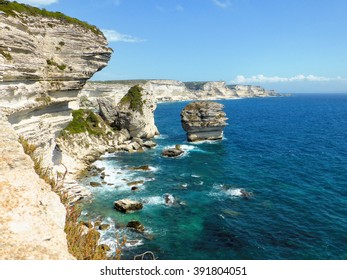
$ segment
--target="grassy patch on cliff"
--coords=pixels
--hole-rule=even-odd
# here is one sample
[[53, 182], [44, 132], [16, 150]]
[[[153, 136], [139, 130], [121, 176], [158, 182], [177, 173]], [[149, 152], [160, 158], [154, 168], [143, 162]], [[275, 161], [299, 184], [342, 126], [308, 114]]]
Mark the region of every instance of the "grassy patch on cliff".
[[9, 61], [13, 61], [11, 60], [13, 59], [10, 53], [8, 52], [6, 52], [2, 50], [0, 50], [0, 54], [4, 57]]
[[143, 113], [142, 108], [143, 106], [142, 95], [141, 91], [142, 93], [143, 88], [138, 85], [134, 85], [136, 86], [131, 87], [126, 95], [121, 99], [119, 103], [121, 106], [124, 105], [129, 105], [129, 108], [134, 111], [138, 111], [142, 114]]
[[39, 15], [44, 17], [57, 19], [64, 22], [71, 24], [78, 25], [88, 30], [90, 30], [94, 33], [99, 35], [103, 33], [95, 26], [89, 24], [85, 22], [72, 17], [67, 16], [60, 12], [52, 12], [45, 9], [41, 9], [27, 5], [19, 3], [15, 1], [12, 2], [8, 1], [0, 0], [0, 10], [10, 16], [17, 17], [17, 13], [22, 13], [34, 16], [38, 16]]
[[99, 116], [92, 111], [87, 109], [80, 109], [72, 112], [73, 119], [61, 133], [61, 136], [64, 137], [67, 133], [74, 134], [82, 133], [87, 132], [92, 135], [104, 135], [105, 133], [105, 128], [103, 122], [103, 121], [100, 116]]
[[56, 66], [59, 70], [63, 71], [65, 70], [67, 66], [64, 64], [59, 64], [52, 59], [47, 59], [46, 61], [48, 65], [52, 66]]

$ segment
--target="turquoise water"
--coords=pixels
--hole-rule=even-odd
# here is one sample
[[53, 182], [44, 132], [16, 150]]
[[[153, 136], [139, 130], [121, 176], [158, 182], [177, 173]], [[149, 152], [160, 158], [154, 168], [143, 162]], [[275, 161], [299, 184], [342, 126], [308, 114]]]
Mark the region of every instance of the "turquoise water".
[[[108, 155], [94, 164], [105, 169], [105, 181], [112, 185], [91, 189], [94, 195], [93, 203], [85, 205], [84, 213], [93, 219], [101, 219], [112, 226], [109, 230], [102, 232], [102, 242], [110, 244], [114, 248], [115, 235], [127, 236], [128, 244], [123, 250], [125, 259], [131, 259], [137, 254], [150, 250], [160, 259], [347, 259], [347, 95], [316, 95], [312, 94], [278, 98], [245, 99], [222, 101], [229, 120], [222, 141], [197, 144], [188, 143], [180, 123], [180, 112], [187, 102], [160, 104], [155, 113], [156, 123], [162, 136], [154, 140], [159, 144], [157, 148], [136, 154], [120, 153]], [[143, 210], [130, 214], [122, 214], [113, 209], [113, 201], [124, 198], [129, 198], [142, 201], [144, 206]], [[162, 149], [179, 143], [186, 151], [185, 156], [175, 159], [164, 158], [160, 156]], [[145, 233], [137, 233], [124, 227], [129, 220], [138, 220], [146, 227]], [[132, 191], [127, 182], [144, 180], [136, 192]], [[149, 165], [152, 171], [132, 171], [128, 167]], [[171, 194], [175, 200], [174, 206], [165, 205], [165, 194]], [[240, 197], [241, 188], [252, 194], [249, 200]], [[84, 183], [102, 180], [97, 177], [85, 179]]]

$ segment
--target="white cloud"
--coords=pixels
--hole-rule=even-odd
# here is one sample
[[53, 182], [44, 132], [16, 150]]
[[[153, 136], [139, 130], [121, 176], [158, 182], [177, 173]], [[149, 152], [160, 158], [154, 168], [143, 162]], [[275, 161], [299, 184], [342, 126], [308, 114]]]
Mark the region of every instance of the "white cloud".
[[17, 0], [17, 2], [18, 2], [34, 6], [45, 6], [50, 5], [54, 3], [56, 3], [60, 0]]
[[216, 6], [217, 6], [224, 9], [230, 6], [231, 4], [230, 0], [212, 0]]
[[237, 84], [252, 83], [271, 83], [292, 82], [300, 82], [304, 81], [315, 82], [323, 82], [338, 81], [342, 81], [347, 80], [340, 77], [341, 76], [333, 77], [326, 77], [322, 76], [308, 75], [306, 76], [301, 74], [296, 76], [290, 77], [268, 76], [266, 76], [261, 74], [259, 75], [252, 76], [250, 77], [246, 77], [242, 75], [238, 75], [233, 81], [230, 82]]
[[119, 33], [118, 31], [112, 30], [102, 29], [101, 31], [103, 32], [109, 42], [120, 42], [135, 43], [142, 42], [147, 41], [130, 35]]

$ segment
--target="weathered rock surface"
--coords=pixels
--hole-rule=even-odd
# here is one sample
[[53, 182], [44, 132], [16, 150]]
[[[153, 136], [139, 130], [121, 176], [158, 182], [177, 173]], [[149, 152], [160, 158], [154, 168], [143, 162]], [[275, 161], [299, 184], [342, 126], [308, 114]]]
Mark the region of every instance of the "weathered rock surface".
[[[13, 12], [12, 16], [0, 11], [0, 132], [0, 241], [0, 259], [70, 259], [74, 258], [68, 253], [64, 230], [65, 218], [65, 209], [58, 197], [35, 173], [31, 159], [25, 155], [18, 141], [18, 134], [22, 135], [32, 144], [37, 145], [36, 154], [43, 159], [42, 166], [47, 167], [59, 165], [62, 159], [62, 151], [55, 139], [71, 119], [71, 110], [75, 108], [74, 102], [81, 88], [92, 75], [106, 66], [112, 52], [104, 36], [98, 30], [74, 22], [47, 16]], [[64, 187], [69, 197], [76, 201], [86, 194], [85, 190], [69, 177], [71, 170], [67, 170]], [[65, 173], [66, 169], [62, 167], [61, 174]], [[5, 0], [1, 5], [7, 5]]]
[[223, 135], [223, 128], [227, 125], [226, 120], [227, 120], [225, 112], [223, 110], [223, 105], [219, 103], [215, 102], [207, 101], [202, 101], [198, 102], [193, 102], [189, 104], [182, 110], [181, 115], [181, 121], [183, 129], [187, 132], [188, 141], [216, 140], [222, 139]]
[[115, 209], [121, 212], [126, 213], [133, 211], [141, 210], [143, 207], [142, 203], [137, 201], [135, 201], [128, 199], [123, 199], [121, 200], [115, 201], [114, 204]]
[[0, 49], [5, 56], [0, 54], [0, 106], [15, 110], [41, 105], [48, 102], [65, 101], [76, 97], [82, 87], [93, 74], [106, 66], [111, 56], [112, 51], [107, 45], [107, 41], [101, 32], [96, 32], [77, 24], [68, 23], [62, 19], [22, 13], [14, 17], [0, 12], [0, 28], [1, 38]]
[[18, 136], [6, 119], [2, 117], [0, 111], [0, 245], [0, 259], [74, 259], [68, 252], [66, 238], [64, 230], [66, 212], [64, 207], [61, 203], [58, 195], [52, 192], [50, 186], [38, 177], [33, 168], [33, 163], [29, 156], [25, 155], [22, 147], [18, 142]]
[[[114, 106], [108, 101], [104, 100], [98, 100], [100, 114], [108, 124], [119, 129], [127, 129], [132, 138], [138, 138], [149, 139], [159, 134], [158, 130], [154, 122], [154, 112], [156, 108], [156, 101], [153, 95], [148, 91], [137, 85], [135, 85], [129, 89], [129, 91], [122, 98], [116, 106]], [[137, 144], [141, 146], [141, 142]]]

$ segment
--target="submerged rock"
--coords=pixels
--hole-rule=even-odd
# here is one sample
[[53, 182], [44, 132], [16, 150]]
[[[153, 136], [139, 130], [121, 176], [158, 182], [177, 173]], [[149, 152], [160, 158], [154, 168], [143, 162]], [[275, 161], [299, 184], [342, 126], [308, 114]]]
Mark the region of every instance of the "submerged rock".
[[128, 213], [130, 211], [135, 211], [140, 210], [143, 208], [143, 204], [141, 202], [135, 201], [128, 199], [123, 199], [121, 200], [115, 201], [114, 204], [115, 209], [119, 211], [124, 213]]
[[225, 112], [223, 110], [223, 105], [219, 103], [215, 102], [207, 101], [200, 101], [198, 102], [193, 102], [189, 104], [182, 110], [181, 115], [181, 123], [183, 128], [187, 133], [188, 141], [195, 142], [193, 141], [213, 140], [217, 140], [222, 139], [223, 135], [223, 128], [227, 125], [226, 120], [227, 120]]
[[251, 193], [246, 191], [243, 189], [240, 190], [240, 191], [242, 198], [247, 199], [247, 200], [251, 198], [252, 194]]
[[129, 223], [128, 221], [127, 227], [130, 228], [131, 228], [139, 232], [144, 232], [145, 229], [143, 225], [138, 221], [130, 221]]
[[144, 183], [144, 180], [138, 180], [140, 181], [136, 181], [127, 183], [128, 186], [135, 186], [140, 185]]
[[90, 182], [90, 185], [93, 187], [99, 187], [102, 185], [100, 183], [96, 182]]
[[135, 167], [130, 167], [129, 170], [136, 170], [145, 171], [149, 171], [151, 170], [149, 166], [150, 165], [145, 165], [141, 166]]

